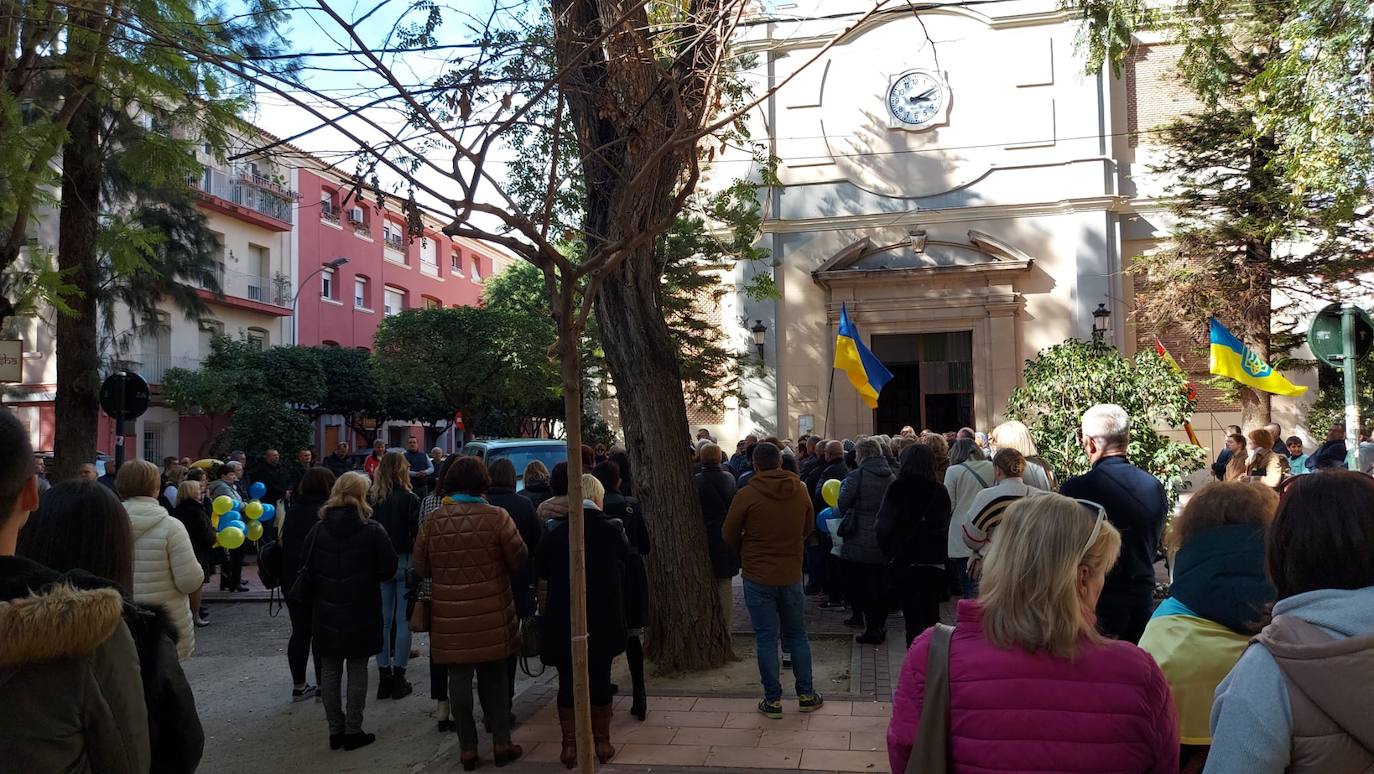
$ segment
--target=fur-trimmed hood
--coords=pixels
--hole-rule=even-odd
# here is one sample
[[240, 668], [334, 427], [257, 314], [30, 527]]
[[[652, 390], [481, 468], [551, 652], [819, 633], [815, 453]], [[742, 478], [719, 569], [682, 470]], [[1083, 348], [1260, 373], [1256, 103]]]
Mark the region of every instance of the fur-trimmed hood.
[[0, 630], [5, 633], [0, 639], [0, 668], [21, 666], [60, 658], [82, 656], [92, 653], [114, 633], [122, 620], [124, 603], [121, 594], [113, 588], [93, 589], [79, 589], [67, 583], [58, 583], [34, 594], [0, 603]]

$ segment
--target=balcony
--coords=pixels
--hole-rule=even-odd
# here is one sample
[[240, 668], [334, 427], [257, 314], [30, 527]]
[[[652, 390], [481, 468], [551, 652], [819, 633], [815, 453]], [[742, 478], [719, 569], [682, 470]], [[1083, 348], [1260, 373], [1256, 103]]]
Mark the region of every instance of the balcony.
[[203, 173], [195, 184], [202, 194], [202, 204], [210, 209], [242, 219], [273, 231], [289, 231], [291, 227], [292, 211], [297, 195], [278, 182], [255, 173], [249, 167], [235, 167], [227, 172], [205, 166]]
[[388, 248], [405, 254], [407, 248], [405, 238], [401, 235], [393, 233], [384, 233], [384, 244]]
[[340, 213], [332, 207], [323, 207], [322, 205], [320, 215], [321, 221], [331, 224], [335, 226], [340, 226]]
[[274, 278], [242, 274], [237, 272], [226, 272], [222, 264], [214, 270], [223, 295], [216, 296], [202, 284], [197, 292], [205, 301], [247, 311], [262, 313], [278, 317], [289, 316], [291, 299], [285, 287], [279, 287]]
[[163, 382], [166, 372], [173, 368], [192, 370], [198, 369], [203, 361], [198, 357], [176, 356], [165, 354], [127, 353], [121, 357], [114, 358], [102, 364], [102, 376], [121, 370], [126, 370], [138, 374], [150, 385], [159, 385]]

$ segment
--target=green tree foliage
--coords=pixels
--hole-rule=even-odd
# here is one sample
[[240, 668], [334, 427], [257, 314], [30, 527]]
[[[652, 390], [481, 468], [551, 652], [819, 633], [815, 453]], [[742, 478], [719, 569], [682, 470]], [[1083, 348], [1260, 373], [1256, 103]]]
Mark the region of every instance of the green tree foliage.
[[[1307, 426], [1313, 439], [1320, 443], [1333, 425], [1345, 425], [1345, 401], [1343, 377], [1339, 370], [1319, 363], [1316, 367], [1318, 372], [1319, 386], [1318, 399], [1308, 411]], [[1369, 428], [1374, 420], [1374, 357], [1368, 357], [1357, 364], [1357, 399], [1364, 428]]]
[[[1198, 98], [1202, 108], [1165, 126], [1157, 138], [1166, 151], [1154, 171], [1172, 179], [1173, 213], [1178, 220], [1167, 246], [1135, 261], [1148, 289], [1138, 310], [1149, 327], [1187, 330], [1203, 342], [1208, 318], [1216, 315], [1262, 357], [1282, 365], [1287, 348], [1297, 341], [1286, 317], [1272, 315], [1277, 291], [1291, 299], [1335, 300], [1365, 273], [1374, 239], [1370, 217], [1374, 125], [1368, 69], [1374, 21], [1364, 4], [1358, 14], [1346, 3], [1317, 0], [1256, 0], [1188, 1], [1152, 17], [1137, 0], [1079, 0], [1068, 5], [1084, 12], [1090, 67], [1122, 63], [1130, 48], [1132, 34], [1148, 24], [1165, 30], [1180, 49], [1176, 78]], [[1247, 388], [1238, 389], [1246, 426], [1270, 419], [1270, 396]]]
[[444, 309], [413, 309], [385, 318], [377, 330], [374, 349], [379, 369], [404, 390], [430, 391], [437, 396], [447, 417], [461, 411], [468, 431], [481, 427], [484, 418], [496, 410], [511, 413], [534, 412], [547, 417], [548, 403], [558, 397], [559, 376], [549, 353], [554, 342], [552, 329], [541, 319], [532, 315], [478, 307], [460, 307]]
[[1114, 348], [1101, 343], [1070, 340], [1044, 350], [1026, 363], [1022, 384], [1013, 391], [1005, 413], [1029, 426], [1041, 456], [1052, 466], [1060, 480], [1088, 471], [1090, 463], [1077, 438], [1083, 412], [1095, 404], [1110, 403], [1122, 406], [1132, 419], [1129, 460], [1161, 479], [1171, 500], [1176, 498], [1185, 477], [1207, 464], [1203, 448], [1173, 441], [1159, 432], [1156, 427], [1178, 427], [1193, 414], [1194, 403], [1188, 399], [1186, 379], [1167, 365], [1153, 350], [1143, 350], [1129, 360]]

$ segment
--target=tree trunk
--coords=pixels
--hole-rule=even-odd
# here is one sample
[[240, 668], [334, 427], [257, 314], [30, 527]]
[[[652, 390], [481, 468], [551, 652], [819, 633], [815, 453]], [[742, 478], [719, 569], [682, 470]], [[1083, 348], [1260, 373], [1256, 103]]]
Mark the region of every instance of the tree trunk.
[[[1271, 243], [1255, 243], [1247, 248], [1248, 259], [1245, 268], [1247, 287], [1237, 302], [1242, 315], [1242, 335], [1245, 346], [1265, 362], [1271, 364], [1272, 271], [1270, 264], [1273, 247]], [[1242, 411], [1241, 425], [1245, 433], [1272, 421], [1272, 394], [1244, 386], [1240, 392]]]
[[99, 151], [99, 105], [88, 101], [77, 110], [69, 127], [69, 138], [64, 146], [57, 264], [59, 269], [70, 273], [68, 280], [77, 291], [70, 299], [74, 314], [56, 316], [56, 373], [55, 427], [53, 480], [74, 477], [82, 464], [95, 460], [98, 429], [100, 379], [97, 328], [100, 276], [96, 246], [102, 169]]
[[652, 543], [659, 548], [647, 557], [650, 592], [650, 619], [645, 646], [660, 673], [699, 671], [716, 667], [733, 658], [729, 626], [730, 611], [722, 610], [711, 570], [699, 501], [691, 478], [688, 445], [690, 435], [676, 350], [665, 323], [659, 297], [659, 277], [651, 245], [627, 257], [620, 270], [603, 283], [596, 306], [606, 358], [616, 390], [629, 455], [635, 496], [641, 501]]

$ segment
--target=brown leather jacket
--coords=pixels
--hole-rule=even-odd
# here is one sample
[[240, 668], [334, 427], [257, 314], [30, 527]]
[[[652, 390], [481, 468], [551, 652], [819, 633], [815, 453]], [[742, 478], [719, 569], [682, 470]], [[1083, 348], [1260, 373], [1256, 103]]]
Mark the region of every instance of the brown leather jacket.
[[485, 503], [457, 503], [447, 500], [423, 521], [413, 552], [414, 568], [421, 577], [432, 578], [430, 637], [432, 662], [438, 664], [474, 664], [504, 659], [515, 653], [520, 639], [510, 582], [511, 573], [526, 563], [529, 554], [513, 520], [505, 510]]

